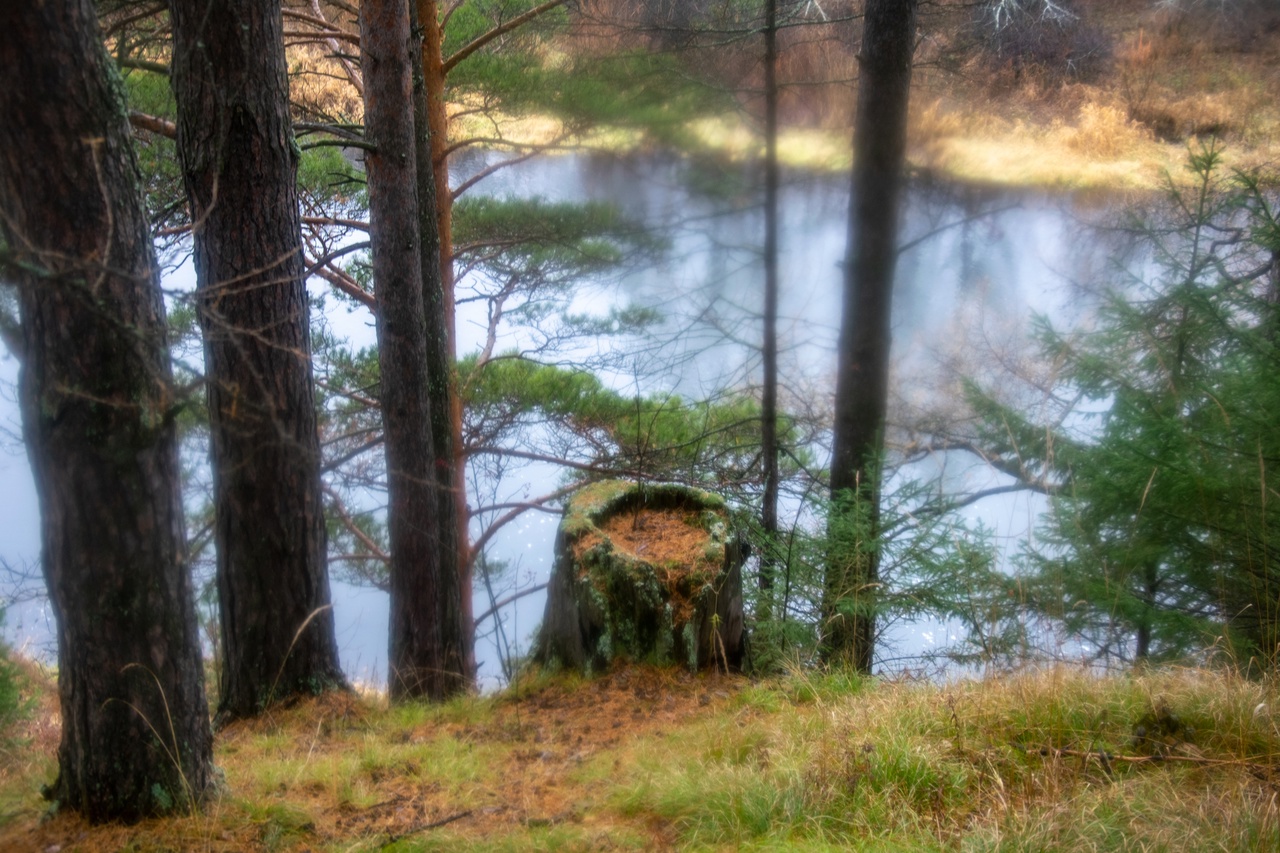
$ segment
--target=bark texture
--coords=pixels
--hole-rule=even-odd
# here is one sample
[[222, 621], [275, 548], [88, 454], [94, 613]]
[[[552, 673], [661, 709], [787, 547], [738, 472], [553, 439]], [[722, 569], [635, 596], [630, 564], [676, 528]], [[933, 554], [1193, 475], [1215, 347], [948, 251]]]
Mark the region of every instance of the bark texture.
[[761, 555], [759, 584], [762, 592], [758, 615], [761, 622], [772, 617], [770, 590], [774, 584], [777, 566], [776, 539], [778, 531], [779, 453], [777, 434], [778, 352], [777, 327], [779, 292], [779, 166], [777, 153], [779, 88], [777, 81], [778, 54], [777, 43], [777, 0], [766, 0], [764, 38], [765, 155], [764, 170], [764, 238], [762, 247], [764, 275], [762, 362], [763, 379], [761, 409], [761, 445], [763, 476], [763, 487], [761, 519], [766, 551]]
[[[455, 566], [455, 578], [442, 577], [442, 584], [456, 583], [456, 591], [447, 588], [440, 600], [440, 617], [447, 644], [459, 647], [466, 681], [472, 682], [475, 669], [473, 639], [474, 635], [465, 482], [465, 460], [461, 452], [461, 405], [457, 396], [456, 357], [453, 341], [454, 310], [452, 260], [445, 238], [451, 239], [451, 199], [444, 149], [435, 140], [447, 141], [447, 122], [444, 112], [442, 63], [440, 57], [440, 33], [434, 0], [419, 0], [410, 7], [412, 31], [423, 34], [423, 40], [416, 41], [413, 61], [415, 125], [423, 302], [428, 348], [428, 374], [442, 567]], [[441, 149], [439, 174], [434, 166], [436, 149]], [[427, 81], [428, 68], [437, 80], [430, 86]]]
[[[875, 637], [873, 593], [879, 577], [878, 532], [880, 463], [888, 394], [891, 303], [905, 156], [907, 118], [917, 11], [917, 0], [868, 0], [865, 10], [854, 147], [848, 254], [845, 266], [844, 301], [837, 357], [837, 378], [831, 488], [833, 499], [845, 495], [867, 503], [864, 555], [829, 566], [824, 602], [825, 648], [827, 659], [845, 661], [864, 673], [871, 671]], [[832, 511], [843, 511], [838, 501]]]
[[43, 571], [57, 622], [62, 733], [52, 798], [95, 822], [138, 819], [179, 809], [201, 799], [212, 783], [211, 739], [186, 554], [172, 393], [163, 304], [118, 75], [102, 46], [92, 2], [0, 4], [0, 60], [9, 75], [0, 90], [0, 223], [13, 258], [4, 278], [19, 287], [23, 359], [20, 386], [23, 427], [40, 503]]
[[365, 87], [365, 135], [377, 148], [366, 156], [381, 385], [380, 389], [388, 480], [388, 529], [391, 546], [389, 688], [392, 698], [444, 698], [468, 686], [465, 653], [439, 615], [460, 604], [442, 599], [458, 595], [457, 568], [442, 557], [428, 362], [430, 352], [423, 301], [422, 257], [412, 65], [416, 55], [407, 0], [367, 0], [361, 6], [361, 48]]
[[309, 327], [296, 183], [298, 152], [291, 133], [280, 3], [269, 0], [171, 0], [174, 41], [172, 85], [178, 108], [178, 147], [193, 218], [199, 317], [204, 337], [215, 493], [222, 656], [219, 717], [232, 718], [254, 715], [274, 700], [301, 693], [314, 693], [345, 684], [338, 660], [330, 600]]
[[[456, 564], [460, 597], [460, 615], [464, 630], [461, 645], [467, 673], [474, 675], [474, 617], [472, 587], [473, 550], [470, 543], [466, 480], [466, 453], [462, 436], [463, 409], [457, 386], [457, 358], [452, 219], [454, 196], [449, 184], [448, 156], [450, 148], [446, 92], [449, 71], [443, 52], [443, 34], [441, 4], [435, 0], [413, 0], [413, 30], [421, 35], [415, 86], [415, 114], [418, 138], [419, 195], [422, 207], [424, 309], [428, 331], [431, 408], [433, 413], [433, 440], [440, 494], [438, 500], [442, 529], [442, 549], [446, 559]], [[540, 14], [564, 3], [560, 1], [542, 4], [517, 17]], [[427, 216], [435, 217], [435, 247], [429, 245]], [[469, 44], [484, 43], [497, 32], [492, 30]], [[428, 268], [433, 256], [438, 266], [438, 275]], [[446, 612], [443, 617], [451, 624], [453, 616]]]

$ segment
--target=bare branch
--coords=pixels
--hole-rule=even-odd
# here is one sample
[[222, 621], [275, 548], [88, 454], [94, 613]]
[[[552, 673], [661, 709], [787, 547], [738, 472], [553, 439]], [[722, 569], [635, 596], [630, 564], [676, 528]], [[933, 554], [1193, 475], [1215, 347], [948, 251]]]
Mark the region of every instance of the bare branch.
[[499, 600], [474, 619], [474, 625], [478, 626], [488, 619], [494, 616], [502, 609], [527, 596], [543, 591], [548, 587], [549, 583], [541, 583], [516, 592]]
[[311, 270], [311, 273], [325, 280], [343, 293], [359, 302], [372, 311], [376, 311], [377, 305], [375, 297], [359, 286], [357, 282], [339, 269], [326, 265]]
[[331, 499], [330, 509], [336, 514], [343, 524], [352, 534], [370, 553], [374, 557], [384, 563], [389, 563], [390, 557], [368, 534], [355, 523], [341, 498], [333, 488], [327, 485], [322, 485], [322, 490]]
[[[326, 37], [325, 42], [329, 48], [335, 60], [342, 66], [343, 70], [352, 86], [356, 89], [362, 99], [364, 95], [364, 84], [360, 71], [355, 62], [343, 52], [336, 38]], [[319, 5], [318, 0], [311, 0], [310, 6], [316, 18], [323, 22], [325, 26], [331, 27]]]
[[128, 115], [129, 123], [136, 128], [150, 132], [171, 139], [176, 139], [176, 124], [165, 119], [145, 114], [131, 109]]
[[645, 472], [627, 469], [618, 469], [605, 464], [587, 463], [550, 455], [504, 447], [485, 445], [467, 448], [467, 456], [488, 455], [505, 456], [533, 461], [550, 463], [589, 473], [629, 478], [643, 478]]
[[369, 224], [365, 221], [336, 217], [326, 217], [304, 216], [301, 218], [302, 224], [325, 226], [339, 226], [367, 232], [369, 231]]
[[583, 484], [579, 482], [562, 488], [529, 502], [519, 503], [514, 506], [507, 512], [489, 524], [484, 531], [471, 546], [469, 557], [469, 562], [474, 563], [487, 544], [500, 529], [514, 520], [527, 511], [544, 509], [545, 505], [562, 498], [580, 488]]
[[501, 169], [521, 163], [531, 159], [541, 153], [541, 149], [536, 149], [523, 154], [491, 165], [482, 169], [468, 179], [459, 184], [451, 193], [452, 199], [456, 201], [459, 197], [474, 185]]
[[123, 68], [129, 68], [149, 71], [156, 74], [164, 76], [170, 76], [170, 67], [162, 63], [147, 60], [134, 57], [117, 57], [117, 64]]
[[330, 264], [335, 260], [345, 255], [369, 249], [371, 245], [371, 241], [353, 243], [331, 251], [317, 258], [307, 269], [303, 275], [308, 276], [315, 273], [320, 269]]

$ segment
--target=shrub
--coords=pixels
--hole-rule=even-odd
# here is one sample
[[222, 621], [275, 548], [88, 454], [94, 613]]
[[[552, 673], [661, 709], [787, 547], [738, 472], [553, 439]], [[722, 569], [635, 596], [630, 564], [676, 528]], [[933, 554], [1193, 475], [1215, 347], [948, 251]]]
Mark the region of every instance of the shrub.
[[972, 35], [988, 64], [997, 67], [1010, 67], [1017, 76], [1027, 72], [1039, 74], [1054, 80], [1074, 80], [1087, 82], [1098, 78], [1109, 66], [1112, 56], [1111, 40], [1102, 29], [1089, 23], [1078, 0], [989, 0], [980, 6], [971, 28]]
[[[6, 734], [11, 725], [22, 715], [25, 705], [21, 692], [22, 673], [10, 658], [10, 649], [0, 640], [0, 742], [7, 740]], [[4, 611], [0, 609], [0, 625], [3, 624]]]

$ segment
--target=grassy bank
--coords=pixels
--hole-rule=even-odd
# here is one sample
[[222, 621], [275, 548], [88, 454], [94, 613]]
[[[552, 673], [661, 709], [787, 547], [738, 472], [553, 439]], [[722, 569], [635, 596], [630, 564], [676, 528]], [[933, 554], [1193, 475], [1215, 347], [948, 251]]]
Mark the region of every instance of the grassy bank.
[[1199, 670], [1173, 670], [1110, 679], [1059, 669], [946, 685], [801, 676], [764, 682], [637, 668], [618, 671], [593, 681], [542, 679], [492, 697], [464, 699], [442, 707], [386, 708], [378, 698], [327, 697], [228, 728], [217, 739], [217, 761], [226, 774], [226, 791], [201, 814], [133, 826], [90, 828], [72, 814], [48, 818], [37, 785], [53, 776], [52, 752], [8, 749], [0, 782], [0, 850], [561, 850], [658, 849], [1055, 850], [1280, 850], [1280, 721], [1277, 685]]
[[[972, 8], [961, 4], [934, 6], [924, 19], [912, 95], [909, 159], [915, 168], [966, 181], [1017, 186], [1148, 190], [1164, 186], [1166, 174], [1181, 175], [1188, 148], [1217, 137], [1225, 146], [1228, 167], [1255, 168], [1280, 164], [1280, 25], [1280, 13], [1239, 3], [1223, 4], [1156, 4], [1146, 0], [1074, 3], [1080, 14], [1065, 30], [1043, 21], [1023, 34], [994, 38], [990, 27], [976, 26]], [[779, 156], [790, 166], [844, 171], [849, 166], [856, 69], [853, 47], [823, 29], [784, 39], [781, 60], [784, 129], [779, 142]], [[758, 60], [749, 38], [720, 59], [742, 75], [720, 83], [739, 87], [740, 111], [693, 122], [690, 137], [706, 150], [740, 160], [760, 156], [763, 145], [759, 135]], [[549, 117], [497, 116], [504, 137], [523, 146], [562, 141], [563, 126]], [[601, 150], [631, 150], [646, 143], [637, 130], [600, 129], [568, 143]], [[491, 135], [493, 115], [479, 115], [474, 104], [458, 105], [457, 137]], [[574, 30], [561, 48], [572, 52], [581, 34]], [[684, 57], [696, 67], [700, 58]]]
[[[1024, 26], [998, 31], [967, 3], [925, 4], [913, 83], [909, 159], [915, 168], [966, 181], [1016, 186], [1147, 190], [1164, 186], [1165, 174], [1181, 175], [1187, 149], [1215, 137], [1225, 145], [1226, 165], [1250, 169], [1280, 162], [1280, 9], [1259, 0], [1233, 0], [1229, 3], [1156, 3], [1151, 0], [1081, 0], [1068, 4], [1076, 12], [1060, 25], [1026, 12]], [[782, 88], [780, 156], [790, 166], [841, 171], [849, 167], [857, 72], [856, 40], [838, 26], [803, 26], [784, 33], [779, 63]], [[746, 35], [725, 42], [712, 37], [707, 47], [675, 54], [674, 61], [690, 75], [722, 91], [724, 102], [738, 104], [722, 115], [685, 121], [674, 106], [670, 118], [686, 132], [661, 134], [708, 153], [743, 160], [761, 155], [759, 44]], [[647, 120], [662, 121], [657, 107], [627, 127], [601, 127], [579, 132], [516, 97], [511, 108], [531, 110], [527, 115], [501, 111], [504, 101], [461, 89], [450, 91], [453, 141], [476, 137], [500, 149], [502, 139], [522, 154], [531, 146], [549, 146], [548, 154], [577, 148], [629, 152], [653, 143], [640, 128]], [[548, 67], [559, 67], [570, 55], [650, 50], [653, 42], [630, 18], [625, 0], [601, 0], [604, 18], [580, 17], [534, 51]], [[289, 56], [294, 100], [308, 113], [360, 120], [361, 101], [326, 48], [298, 45]]]

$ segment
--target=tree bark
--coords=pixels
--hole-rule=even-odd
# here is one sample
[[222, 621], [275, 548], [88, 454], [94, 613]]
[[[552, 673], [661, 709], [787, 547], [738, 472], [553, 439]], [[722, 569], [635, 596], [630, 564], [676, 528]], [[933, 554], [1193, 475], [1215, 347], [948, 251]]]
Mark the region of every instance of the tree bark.
[[163, 303], [119, 81], [101, 42], [92, 2], [0, 4], [0, 59], [9, 75], [0, 92], [0, 198], [4, 207], [0, 222], [15, 262], [4, 276], [19, 287], [23, 339], [20, 387], [24, 434], [40, 500], [43, 571], [57, 623], [62, 734], [58, 754], [59, 776], [49, 795], [93, 821], [141, 819], [198, 803], [212, 784], [211, 739], [185, 546], [179, 465]]
[[879, 579], [878, 529], [880, 490], [880, 466], [888, 392], [891, 304], [905, 148], [917, 0], [867, 0], [864, 18], [854, 150], [848, 253], [845, 267], [844, 302], [837, 358], [837, 378], [831, 488], [834, 512], [842, 512], [841, 497], [867, 502], [866, 553], [859, 559], [845, 562], [853, 571], [829, 570], [824, 598], [825, 654], [828, 660], [843, 660], [863, 672], [871, 671], [875, 636], [874, 606], [868, 606]]
[[216, 509], [217, 581], [221, 616], [222, 662], [219, 717], [249, 717], [279, 698], [342, 686], [330, 600], [309, 327], [296, 182], [298, 153], [291, 131], [280, 5], [269, 0], [172, 0], [171, 7], [174, 41], [171, 82], [178, 108], [178, 147], [193, 218], [199, 317], [204, 336]]
[[[470, 513], [466, 497], [466, 459], [462, 436], [462, 403], [457, 391], [456, 297], [453, 258], [452, 220], [453, 198], [449, 183], [447, 150], [449, 145], [448, 118], [445, 96], [447, 79], [443, 54], [443, 33], [439, 21], [439, 4], [434, 0], [416, 0], [417, 19], [423, 34], [421, 63], [426, 101], [426, 114], [430, 143], [430, 159], [420, 159], [420, 169], [430, 162], [434, 188], [434, 202], [439, 250], [439, 295], [428, 295], [425, 301], [429, 329], [443, 330], [444, 352], [435, 354], [447, 369], [448, 434], [444, 438], [436, 437], [438, 458], [452, 458], [449, 484], [457, 549], [457, 562], [462, 599], [463, 619], [469, 627], [467, 651], [469, 668], [474, 672], [472, 569], [469, 528]], [[433, 406], [446, 404], [445, 391], [438, 386], [433, 388]]]
[[415, 55], [407, 0], [366, 0], [361, 9], [361, 48], [365, 85], [365, 136], [377, 146], [366, 158], [381, 385], [381, 395], [388, 477], [388, 528], [391, 547], [389, 689], [393, 699], [422, 697], [441, 700], [468, 685], [463, 649], [453, 644], [438, 615], [450, 605], [440, 598], [458, 587], [456, 567], [442, 559], [428, 370], [429, 346], [423, 300], [421, 237], [417, 169], [417, 142], [413, 109], [412, 61]]
[[779, 291], [778, 257], [779, 253], [779, 168], [777, 152], [779, 87], [777, 81], [777, 0], [767, 0], [764, 34], [765, 159], [764, 166], [764, 235], [763, 248], [764, 294], [762, 355], [763, 382], [761, 412], [761, 444], [763, 471], [762, 528], [766, 540], [764, 552], [761, 556], [759, 583], [762, 593], [758, 616], [763, 621], [772, 617], [770, 596], [777, 568], [776, 551], [777, 544], [779, 476], [777, 430], [778, 353], [777, 326]]
[[[441, 115], [444, 111], [442, 84], [430, 88], [425, 82], [428, 64], [442, 76], [443, 72], [439, 57], [440, 42], [433, 1], [419, 0], [410, 6], [412, 30], [425, 36], [414, 41], [413, 68], [415, 126], [423, 302], [428, 349], [428, 374], [442, 567], [442, 584], [456, 584], [457, 590], [447, 589], [441, 597], [439, 616], [447, 644], [459, 648], [466, 682], [472, 682], [475, 668], [473, 645], [474, 632], [465, 494], [465, 461], [461, 453], [461, 408], [456, 391], [456, 358], [453, 342], [453, 296], [451, 255], [445, 263], [445, 245], [440, 233], [441, 222], [452, 220], [446, 168], [442, 165], [443, 193], [438, 189], [434, 150], [437, 133], [430, 100], [434, 90]], [[429, 63], [426, 54], [434, 30], [434, 56]], [[449, 566], [457, 567], [452, 578], [446, 570]]]
[[[472, 587], [473, 554], [470, 545], [470, 510], [467, 503], [466, 454], [462, 438], [463, 406], [457, 391], [456, 305], [452, 229], [453, 194], [450, 188], [448, 164], [449, 130], [446, 94], [448, 72], [443, 54], [443, 31], [440, 21], [440, 4], [435, 0], [413, 0], [413, 28], [422, 34], [420, 60], [422, 96], [415, 92], [416, 121], [419, 128], [419, 195], [425, 211], [434, 211], [436, 226], [438, 277], [427, 270], [432, 254], [424, 236], [423, 260], [424, 308], [430, 341], [431, 403], [434, 417], [433, 440], [441, 498], [442, 523], [452, 527], [452, 541], [441, 541], [449, 560], [456, 560], [462, 620], [465, 627], [464, 660], [468, 672], [474, 673], [474, 614]], [[432, 201], [427, 202], [427, 163], [431, 167]], [[548, 11], [552, 6], [545, 4], [532, 11]], [[440, 460], [451, 460], [447, 470]], [[443, 505], [447, 493], [450, 506]], [[423, 218], [423, 235], [428, 226]], [[421, 130], [425, 116], [426, 131]]]

